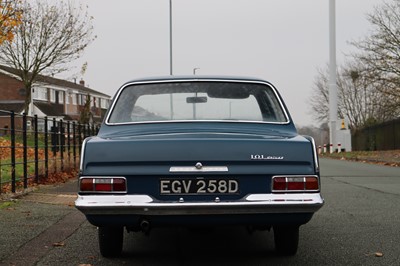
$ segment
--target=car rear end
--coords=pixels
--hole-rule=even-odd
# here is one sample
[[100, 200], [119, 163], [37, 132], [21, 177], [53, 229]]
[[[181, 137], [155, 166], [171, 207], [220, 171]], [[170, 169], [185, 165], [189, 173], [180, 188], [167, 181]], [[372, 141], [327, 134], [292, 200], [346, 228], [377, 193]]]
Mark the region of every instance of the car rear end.
[[[181, 226], [244, 225], [256, 228], [273, 228], [277, 250], [285, 254], [294, 254], [297, 249], [299, 226], [308, 222], [323, 203], [320, 191], [319, 164], [312, 138], [298, 136], [288, 113], [279, 95], [273, 86], [263, 81], [215, 79], [206, 78], [201, 80], [175, 79], [132, 82], [125, 85], [118, 92], [98, 135], [85, 140], [82, 150], [79, 192], [76, 207], [85, 214], [89, 221], [100, 228], [99, 235], [100, 248], [104, 256], [118, 255], [122, 248], [121, 227], [133, 231], [141, 230], [148, 233], [152, 227], [165, 226]], [[256, 103], [259, 107], [249, 107], [247, 111], [243, 103]], [[154, 109], [155, 97], [162, 102]], [[134, 95], [124, 94], [129, 89], [135, 90]], [[141, 101], [141, 95], [147, 96]]]

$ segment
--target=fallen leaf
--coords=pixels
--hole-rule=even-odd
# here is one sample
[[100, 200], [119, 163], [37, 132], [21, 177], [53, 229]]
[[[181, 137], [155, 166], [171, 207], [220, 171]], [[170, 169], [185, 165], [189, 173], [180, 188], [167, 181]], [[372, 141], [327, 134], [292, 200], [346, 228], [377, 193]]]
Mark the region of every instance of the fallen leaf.
[[63, 242], [56, 242], [52, 244], [54, 247], [61, 247], [65, 246], [65, 243]]
[[375, 257], [383, 257], [383, 253], [379, 252], [375, 252], [374, 256], [375, 254]]

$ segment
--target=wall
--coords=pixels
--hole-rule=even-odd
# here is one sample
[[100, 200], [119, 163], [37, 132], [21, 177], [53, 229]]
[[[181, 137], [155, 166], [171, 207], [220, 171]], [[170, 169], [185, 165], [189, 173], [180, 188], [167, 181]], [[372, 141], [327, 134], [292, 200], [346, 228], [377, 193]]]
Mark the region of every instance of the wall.
[[15, 100], [24, 101], [25, 97], [23, 93], [21, 93], [21, 89], [24, 89], [24, 86], [22, 82], [18, 80], [4, 74], [0, 73], [0, 100]]

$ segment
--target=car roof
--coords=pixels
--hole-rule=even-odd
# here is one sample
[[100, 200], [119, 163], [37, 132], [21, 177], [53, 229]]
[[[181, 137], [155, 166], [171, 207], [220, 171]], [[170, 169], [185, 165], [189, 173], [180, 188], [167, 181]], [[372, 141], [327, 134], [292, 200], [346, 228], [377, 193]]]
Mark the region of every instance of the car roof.
[[201, 80], [205, 80], [210, 81], [208, 80], [223, 81], [233, 81], [260, 82], [267, 83], [271, 85], [273, 85], [271, 83], [265, 80], [253, 77], [233, 76], [228, 76], [206, 75], [182, 75], [174, 76], [176, 75], [172, 75], [168, 76], [163, 76], [149, 77], [134, 79], [124, 83], [123, 85], [125, 85], [131, 83], [149, 82], [166, 81], [172, 81], [191, 80], [196, 81]]

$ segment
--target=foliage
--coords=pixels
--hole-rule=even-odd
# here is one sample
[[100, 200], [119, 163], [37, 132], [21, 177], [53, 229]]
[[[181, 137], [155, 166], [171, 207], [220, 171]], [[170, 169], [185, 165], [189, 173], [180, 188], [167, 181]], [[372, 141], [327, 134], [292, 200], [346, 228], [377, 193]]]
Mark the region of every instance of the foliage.
[[67, 70], [69, 62], [79, 58], [88, 45], [96, 38], [93, 35], [92, 17], [88, 15], [87, 8], [73, 6], [72, 2], [35, 0], [36, 1], [25, 1], [21, 6], [23, 17], [15, 32], [15, 37], [13, 42], [4, 42], [0, 49], [0, 61], [4, 64], [19, 70], [18, 76], [20, 77], [24, 84], [26, 92], [25, 105], [25, 112], [28, 113], [29, 107], [31, 100], [31, 89], [40, 74], [53, 75]]
[[15, 0], [0, 0], [0, 45], [6, 41], [11, 42], [14, 38], [14, 31], [17, 26], [21, 24], [22, 18], [22, 12], [18, 9], [19, 1]]

